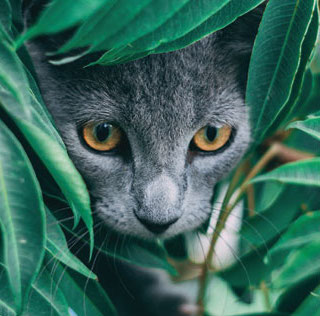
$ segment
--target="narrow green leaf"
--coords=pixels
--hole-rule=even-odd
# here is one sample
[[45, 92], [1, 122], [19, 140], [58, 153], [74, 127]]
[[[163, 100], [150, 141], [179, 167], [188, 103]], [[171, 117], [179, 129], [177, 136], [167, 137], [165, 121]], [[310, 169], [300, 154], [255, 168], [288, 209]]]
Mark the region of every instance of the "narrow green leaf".
[[86, 277], [94, 279], [97, 279], [96, 275], [91, 271], [77, 258], [72, 254], [68, 248], [66, 240], [64, 234], [59, 225], [57, 221], [48, 209], [46, 210], [47, 220], [47, 241], [46, 248], [49, 253], [55, 258], [67, 266], [82, 274]]
[[11, 6], [9, 0], [2, 0], [0, 3], [0, 24], [2, 24], [3, 29], [8, 33], [10, 33], [11, 32], [12, 16]]
[[117, 50], [120, 46], [116, 41], [114, 46], [110, 46], [108, 40], [97, 47], [100, 49], [109, 47], [113, 47], [103, 56], [103, 63], [106, 64], [113, 61], [128, 55], [138, 54], [155, 49], [163, 43], [167, 43], [176, 40], [176, 39], [185, 35], [203, 23], [209, 18], [230, 2], [231, 0], [208, 1], [204, 0], [191, 0], [182, 7], [173, 15], [152, 32], [148, 33], [142, 37], [139, 38], [134, 41], [128, 41], [124, 48], [125, 49]]
[[108, 3], [109, 0], [77, 0], [76, 4], [73, 0], [55, 0], [50, 3], [41, 14], [40, 17], [34, 26], [33, 26], [17, 40], [16, 47], [20, 47], [23, 43], [25, 41], [41, 34], [47, 34], [56, 33], [71, 27], [83, 21], [91, 15], [97, 10]]
[[310, 243], [314, 240], [320, 240], [320, 212], [310, 212], [302, 216], [295, 221], [277, 243], [272, 248], [270, 253], [271, 257], [274, 253], [285, 250], [289, 250], [304, 246]]
[[277, 124], [279, 125], [283, 123], [286, 123], [291, 120], [298, 115], [300, 110], [298, 107], [301, 103], [299, 98], [304, 97], [303, 90], [303, 84], [307, 66], [310, 62], [311, 56], [315, 46], [317, 39], [319, 31], [319, 17], [318, 10], [317, 6], [316, 6], [307, 32], [302, 44], [301, 51], [301, 57], [300, 64], [295, 77], [290, 96], [287, 102], [283, 107], [282, 112], [279, 116]]
[[293, 316], [304, 316], [309, 315], [316, 316], [320, 316], [320, 307], [319, 309], [320, 303], [320, 286], [318, 286], [301, 305], [292, 315]]
[[78, 316], [86, 316], [90, 315], [99, 316], [115, 316], [117, 313], [112, 303], [102, 288], [97, 281], [85, 277], [71, 270], [52, 259], [49, 255], [47, 258], [47, 266], [51, 276], [55, 281], [66, 298], [69, 306]]
[[17, 312], [21, 309], [23, 299], [27, 294], [32, 282], [37, 274], [44, 256], [45, 238], [45, 221], [44, 208], [40, 188], [30, 163], [22, 147], [14, 136], [2, 122], [0, 122], [0, 220], [2, 225], [4, 248], [4, 263], [8, 270], [8, 275], [11, 287], [14, 294]]
[[66, 151], [58, 134], [52, 125], [47, 113], [38, 102], [39, 101], [34, 94], [30, 93], [30, 89], [23, 65], [11, 47], [7, 43], [2, 43], [2, 47], [0, 51], [0, 104], [15, 122], [48, 169], [55, 180], [57, 182], [72, 208], [75, 218], [75, 224], [78, 223], [81, 216], [86, 224], [90, 233], [93, 246], [93, 239], [92, 220], [89, 195], [81, 176], [75, 168]]
[[294, 252], [289, 255], [288, 259], [275, 277], [273, 283], [275, 288], [284, 288], [294, 284], [307, 277], [320, 272], [320, 251], [319, 253], [320, 245], [320, 240], [314, 240], [313, 242]]
[[29, 295], [27, 303], [25, 304], [22, 316], [49, 316], [70, 316], [68, 310], [69, 306], [65, 296], [59, 288], [59, 284], [54, 281], [49, 273], [43, 268], [38, 277], [32, 286], [32, 290]]
[[0, 285], [1, 283], [0, 290], [0, 315], [7, 316], [11, 316], [16, 315], [14, 305], [14, 300], [13, 296], [11, 292], [8, 278], [6, 269], [2, 262], [0, 260]]
[[263, 259], [266, 253], [266, 247], [255, 249], [246, 254], [241, 256], [242, 257], [237, 258], [237, 262], [226, 268], [222, 270], [217, 272], [217, 276], [221, 277], [230, 285], [236, 287], [241, 287], [250, 288], [259, 285], [266, 277], [270, 271], [270, 268], [267, 263], [265, 263]]
[[284, 183], [288, 183], [301, 185], [314, 186], [320, 186], [320, 158], [313, 158], [300, 161], [289, 163], [286, 164], [268, 173], [258, 176], [250, 182], [253, 183], [264, 181], [278, 181]]
[[264, 14], [262, 20], [253, 50], [250, 64], [246, 97], [246, 102], [250, 106], [252, 127], [254, 125], [254, 131], [253, 138], [259, 142], [265, 135], [267, 130], [276, 119], [284, 105], [289, 98], [292, 89], [293, 81], [298, 70], [302, 44], [308, 29], [315, 6], [315, 0], [283, 0], [280, 5], [278, 0], [269, 0]]
[[1, 297], [0, 299], [0, 315], [3, 316], [16, 316], [16, 313], [8, 306], [1, 300]]
[[82, 47], [87, 45], [94, 46], [119, 31], [133, 20], [152, 0], [131, 0], [129, 3], [128, 0], [120, 0], [116, 1], [109, 1], [108, 6], [105, 6], [86, 21], [79, 28], [73, 37], [64, 45], [60, 48], [58, 52], [61, 53], [65, 52], [73, 48]]
[[[108, 230], [101, 228], [95, 234], [95, 249], [100, 253], [110, 257], [115, 257], [133, 264], [145, 267], [157, 268], [164, 269], [173, 275], [177, 274], [173, 266], [170, 265], [167, 259], [167, 254], [162, 244], [154, 242], [150, 243], [133, 237], [127, 238], [123, 236], [113, 233]], [[89, 244], [86, 236], [82, 237], [82, 233], [72, 230], [64, 220], [62, 227], [77, 239], [81, 238], [82, 243]]]
[[263, 184], [262, 188], [260, 188], [260, 194], [257, 199], [255, 211], [257, 212], [261, 212], [271, 207], [281, 194], [283, 191], [285, 187], [283, 184], [276, 182], [268, 182]]
[[175, 40], [168, 43], [162, 44], [154, 50], [154, 53], [162, 53], [176, 50], [182, 48], [195, 42], [203, 37], [208, 35], [225, 27], [235, 21], [238, 17], [243, 15], [251, 10], [263, 2], [263, 0], [233, 0], [230, 1], [216, 13], [214, 14], [197, 27], [183, 36]]
[[308, 188], [304, 188], [292, 186], [287, 186], [282, 192], [275, 203], [264, 211], [246, 219], [243, 224], [240, 232], [240, 236], [244, 243], [248, 243], [249, 248], [258, 246], [265, 247], [269, 241], [280, 236], [283, 230], [287, 228], [290, 224], [298, 215], [300, 211], [300, 206], [304, 201], [306, 203], [305, 194], [308, 194]]
[[288, 125], [287, 129], [294, 128], [298, 129], [310, 135], [318, 140], [320, 140], [320, 117], [311, 117], [313, 118], [309, 118], [303, 121], [296, 121]]
[[290, 314], [288, 315], [292, 315], [294, 311], [296, 311], [303, 303], [306, 299], [307, 301], [310, 296], [310, 292], [317, 290], [316, 289], [320, 283], [320, 275], [312, 275], [298, 282], [287, 288], [283, 291], [277, 299], [274, 305], [274, 310], [281, 312], [285, 312]]

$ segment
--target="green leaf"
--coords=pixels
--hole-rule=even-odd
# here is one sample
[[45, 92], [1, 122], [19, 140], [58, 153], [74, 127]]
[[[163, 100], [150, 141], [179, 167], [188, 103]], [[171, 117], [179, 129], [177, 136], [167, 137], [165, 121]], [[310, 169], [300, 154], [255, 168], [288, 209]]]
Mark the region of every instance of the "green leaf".
[[27, 294], [32, 282], [39, 271], [44, 254], [45, 240], [45, 227], [44, 208], [40, 188], [30, 163], [22, 147], [14, 136], [2, 122], [0, 122], [0, 195], [1, 199], [0, 208], [0, 220], [3, 234], [4, 250], [4, 263], [8, 270], [8, 275], [11, 288], [14, 294], [17, 312], [21, 309], [23, 299]]
[[294, 128], [298, 129], [310, 135], [318, 140], [320, 140], [320, 117], [311, 117], [313, 118], [309, 118], [303, 121], [296, 121], [288, 125], [287, 129]]
[[319, 28], [319, 16], [317, 6], [316, 6], [307, 32], [302, 44], [301, 51], [301, 57], [299, 67], [296, 74], [289, 99], [283, 107], [283, 108], [277, 119], [273, 125], [272, 128], [274, 131], [279, 125], [283, 125], [297, 116], [301, 109], [298, 107], [301, 103], [303, 101], [302, 97], [305, 97], [303, 89], [303, 85], [306, 72], [307, 65], [309, 64], [312, 53], [318, 36]]
[[[176, 271], [173, 266], [168, 263], [167, 258], [167, 253], [161, 242], [149, 242], [132, 237], [128, 238], [112, 232], [102, 227], [95, 233], [95, 247], [96, 251], [109, 257], [114, 257], [128, 262], [134, 264], [145, 267], [158, 268], [163, 269], [176, 276]], [[72, 234], [75, 238], [80, 239], [84, 243], [88, 245], [89, 244], [86, 236], [82, 236], [81, 229], [78, 232], [71, 229], [71, 227], [64, 221], [62, 216], [61, 219], [63, 221], [62, 226], [68, 233]]]
[[11, 23], [12, 17], [11, 6], [9, 0], [2, 0], [0, 3], [0, 24], [2, 24], [3, 29], [8, 33], [12, 32], [11, 31]]
[[154, 53], [162, 53], [176, 50], [182, 48], [191, 44], [199, 40], [203, 37], [208, 35], [225, 27], [233, 22], [240, 16], [248, 12], [263, 2], [263, 0], [234, 0], [230, 1], [216, 13], [214, 14], [197, 27], [183, 36], [171, 42], [162, 44], [154, 50]]
[[270, 254], [271, 255], [277, 252], [290, 249], [289, 250], [304, 246], [310, 243], [314, 240], [320, 239], [320, 212], [310, 212], [302, 216], [295, 221], [277, 243], [272, 247]]
[[47, 34], [56, 33], [69, 28], [83, 21], [95, 12], [100, 8], [108, 4], [109, 0], [77, 0], [76, 4], [73, 0], [56, 0], [51, 2], [41, 14], [37, 22], [25, 33], [19, 38], [16, 43], [16, 47], [20, 47], [24, 41], [41, 34]]
[[258, 313], [244, 314], [240, 314], [237, 316], [290, 316], [289, 314], [285, 313], [272, 312], [268, 313], [267, 312], [265, 313]]
[[36, 280], [32, 286], [32, 290], [29, 295], [27, 303], [25, 304], [22, 316], [48, 316], [46, 315], [55, 316], [70, 316], [68, 310], [68, 304], [65, 296], [60, 289], [58, 284], [52, 280], [51, 275], [43, 268], [41, 272]]
[[253, 183], [264, 181], [278, 181], [284, 183], [288, 183], [301, 185], [314, 186], [320, 186], [320, 158], [311, 158], [313, 159], [308, 159], [290, 163], [288, 163], [268, 173], [258, 176], [250, 182]]
[[117, 314], [112, 303], [102, 288], [97, 281], [82, 276], [82, 275], [75, 272], [62, 265], [56, 261], [52, 257], [48, 256], [46, 259], [46, 263], [51, 276], [67, 299], [69, 307], [79, 316], [86, 316], [90, 315], [99, 316], [105, 316], [103, 315], [114, 316]]
[[93, 47], [102, 41], [118, 32], [135, 18], [145, 7], [149, 5], [152, 0], [131, 0], [130, 3], [126, 0], [119, 0], [117, 1], [109, 1], [108, 6], [104, 6], [103, 10], [100, 10], [93, 15], [81, 25], [73, 37], [59, 49], [58, 53], [63, 53], [73, 48], [82, 47], [89, 45]]
[[261, 212], [271, 207], [276, 201], [283, 191], [285, 187], [283, 184], [276, 182], [268, 182], [263, 184], [262, 188], [260, 188], [261, 193], [260, 194], [257, 199], [255, 211], [257, 212]]
[[11, 316], [16, 315], [14, 305], [14, 300], [13, 296], [11, 292], [8, 278], [6, 269], [2, 262], [0, 262], [0, 285], [1, 283], [0, 290], [0, 315]]
[[320, 283], [320, 275], [312, 275], [306, 278], [299, 282], [294, 284], [288, 288], [287, 287], [278, 298], [274, 306], [274, 310], [281, 312], [286, 312], [292, 315], [305, 300], [308, 300], [310, 293], [316, 289]]
[[[34, 282], [33, 282], [31, 291], [29, 293], [22, 312], [22, 316], [45, 316], [49, 315], [56, 316], [70, 316], [68, 312], [68, 305], [64, 296], [55, 282], [51, 278], [47, 271], [43, 268]], [[7, 270], [0, 262], [0, 315], [2, 316], [9, 315], [7, 316], [16, 315], [13, 310], [13, 298], [10, 294], [9, 285], [7, 274]], [[11, 314], [2, 313], [1, 308], [6, 311], [13, 313]]]
[[51, 123], [51, 119], [47, 116], [47, 112], [39, 102], [35, 95], [30, 92], [30, 89], [23, 65], [11, 47], [7, 43], [2, 43], [0, 54], [0, 104], [11, 117], [27, 139], [34, 150], [38, 155], [50, 172], [53, 177], [60, 187], [72, 208], [75, 218], [75, 225], [79, 222], [80, 214], [86, 224], [90, 233], [92, 246], [93, 242], [92, 218], [90, 207], [90, 199], [85, 185], [81, 177], [69, 157], [57, 132]]
[[289, 98], [292, 88], [293, 82], [299, 66], [300, 61], [301, 47], [309, 26], [315, 5], [315, 0], [283, 0], [279, 6], [279, 0], [269, 0], [268, 4], [265, 11], [254, 46], [250, 63], [246, 97], [246, 102], [250, 106], [251, 116], [251, 122], [254, 129], [253, 137], [258, 143], [265, 135], [267, 130], [275, 120]]
[[72, 254], [68, 248], [66, 240], [64, 234], [59, 225], [57, 221], [48, 209], [46, 210], [47, 220], [47, 238], [46, 249], [53, 257], [69, 267], [80, 273], [86, 277], [94, 279], [97, 279], [96, 275], [91, 271], [76, 257]]
[[292, 315], [293, 316], [304, 316], [309, 315], [316, 316], [320, 316], [320, 308], [319, 310], [320, 302], [320, 286], [315, 289], [303, 303]]
[[302, 189], [299, 187], [286, 187], [277, 200], [271, 207], [260, 213], [257, 213], [253, 216], [245, 220], [240, 232], [240, 236], [244, 243], [249, 243], [249, 247], [266, 246], [269, 241], [277, 237], [280, 237], [282, 231], [287, 228], [290, 223], [297, 217], [300, 211], [300, 206], [305, 200], [305, 195], [303, 195], [308, 193], [307, 189]]
[[264, 257], [266, 254], [268, 247], [263, 247], [252, 250], [248, 253], [237, 258], [237, 262], [230, 266], [220, 271], [218, 271], [216, 275], [222, 278], [232, 286], [237, 287], [248, 287], [257, 286], [263, 281], [270, 271], [270, 268], [267, 263], [264, 262]]
[[[118, 39], [113, 42], [107, 41], [98, 46], [99, 50], [105, 48], [111, 48], [98, 62], [103, 64], [107, 64], [126, 56], [130, 55], [143, 53], [147, 51], [155, 49], [163, 43], [167, 43], [185, 35], [200, 25], [232, 0], [207, 1], [205, 0], [198, 0], [182, 1], [178, 1], [182, 4], [185, 1], [185, 6], [180, 6], [180, 8], [166, 20], [163, 20], [153, 32], [146, 32], [143, 36], [131, 41], [126, 40], [126, 42], [119, 43]], [[162, 3], [161, 5], [162, 12], [165, 7]], [[153, 24], [155, 19], [149, 21]]]
[[307, 277], [320, 272], [320, 251], [319, 253], [320, 241], [315, 239], [313, 242], [291, 253], [283, 266], [275, 277], [274, 279], [273, 286], [277, 288], [284, 288], [294, 284], [302, 280]]

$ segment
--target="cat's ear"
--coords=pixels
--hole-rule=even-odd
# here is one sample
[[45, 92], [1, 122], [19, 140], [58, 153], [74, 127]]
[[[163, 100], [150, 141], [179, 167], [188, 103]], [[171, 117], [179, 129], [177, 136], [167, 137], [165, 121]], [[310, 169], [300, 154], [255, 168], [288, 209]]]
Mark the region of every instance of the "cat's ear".
[[256, 8], [248, 13], [240, 17], [234, 22], [229, 26], [224, 29], [223, 36], [222, 40], [227, 48], [229, 49], [236, 55], [245, 57], [246, 56], [250, 56], [262, 17], [265, 8], [268, 1], [265, 1], [260, 5]]
[[43, 9], [48, 5], [48, 0], [23, 0], [22, 5], [22, 9], [24, 20], [25, 27], [29, 27], [35, 23]]

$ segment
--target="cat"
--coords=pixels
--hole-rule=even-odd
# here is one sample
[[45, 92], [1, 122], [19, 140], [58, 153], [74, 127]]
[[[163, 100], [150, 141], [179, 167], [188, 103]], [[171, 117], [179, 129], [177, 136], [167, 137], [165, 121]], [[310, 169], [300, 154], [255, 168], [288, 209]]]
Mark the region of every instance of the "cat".
[[[245, 90], [250, 56], [263, 8], [261, 6], [237, 20], [229, 26], [181, 50], [164, 54], [152, 55], [123, 65], [82, 67], [97, 56], [91, 56], [63, 66], [54, 66], [48, 62], [47, 51], [54, 51], [68, 39], [69, 31], [53, 36], [42, 37], [29, 42], [27, 46], [35, 67], [42, 95], [66, 146], [71, 159], [87, 184], [92, 203], [92, 208], [107, 227], [122, 235], [129, 235], [148, 240], [159, 238], [167, 239], [198, 228], [207, 221], [211, 213], [211, 201], [216, 183], [231, 171], [243, 156], [250, 142], [250, 128], [248, 110], [245, 105]], [[130, 291], [135, 294], [140, 293], [140, 307], [127, 309], [119, 303], [115, 305], [123, 315], [187, 315], [192, 309], [184, 308], [188, 302], [185, 298], [168, 290], [162, 290], [164, 282], [150, 272], [146, 272], [139, 268], [132, 269], [125, 264], [120, 263], [118, 268]], [[27, 25], [33, 23], [43, 3], [38, 1], [29, 6], [25, 11]], [[97, 270], [104, 269], [109, 264], [102, 262]]]

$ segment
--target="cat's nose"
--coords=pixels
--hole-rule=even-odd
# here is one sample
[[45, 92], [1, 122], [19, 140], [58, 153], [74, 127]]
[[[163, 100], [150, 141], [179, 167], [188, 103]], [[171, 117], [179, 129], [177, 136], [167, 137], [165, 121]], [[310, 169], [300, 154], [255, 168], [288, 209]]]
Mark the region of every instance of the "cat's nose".
[[138, 203], [138, 206], [134, 212], [138, 220], [150, 231], [156, 234], [160, 234], [164, 232], [181, 217], [182, 213], [180, 203], [180, 193], [179, 187], [175, 181], [171, 177], [166, 174], [163, 174], [156, 177], [152, 180], [146, 183], [143, 183], [135, 192]]
[[143, 220], [139, 219], [148, 230], [156, 234], [160, 234], [164, 232], [174, 223], [179, 219], [177, 218], [165, 224], [157, 224]]

